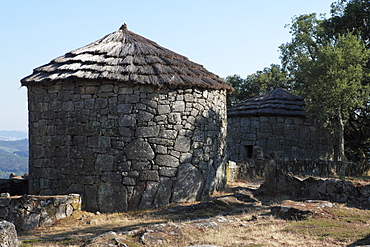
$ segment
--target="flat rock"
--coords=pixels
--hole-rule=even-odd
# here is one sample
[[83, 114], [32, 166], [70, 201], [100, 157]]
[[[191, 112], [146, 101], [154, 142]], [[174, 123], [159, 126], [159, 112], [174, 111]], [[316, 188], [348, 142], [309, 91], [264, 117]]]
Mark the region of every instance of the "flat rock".
[[303, 220], [312, 217], [316, 215], [325, 216], [326, 213], [324, 209], [329, 208], [336, 206], [332, 203], [327, 201], [313, 200], [308, 200], [303, 202], [299, 202], [288, 200], [282, 201], [282, 205], [274, 206], [270, 209], [272, 214], [283, 219], [290, 220]]

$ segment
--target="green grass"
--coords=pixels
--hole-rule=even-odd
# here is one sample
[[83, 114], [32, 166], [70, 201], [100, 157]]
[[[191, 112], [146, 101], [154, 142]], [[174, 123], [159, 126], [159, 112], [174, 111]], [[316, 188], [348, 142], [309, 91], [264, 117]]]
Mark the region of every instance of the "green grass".
[[56, 240], [55, 241], [51, 240], [34, 239], [30, 239], [28, 240], [23, 240], [19, 247], [27, 247], [46, 246], [66, 246], [77, 245], [79, 246], [86, 242], [85, 240], [72, 239]]
[[370, 234], [370, 230], [368, 226], [367, 222], [370, 222], [370, 212], [366, 210], [362, 210], [351, 208], [345, 210], [341, 208], [337, 208], [335, 209], [331, 209], [330, 212], [333, 217], [331, 218], [312, 218], [302, 221], [292, 222], [291, 226], [285, 230], [296, 232], [303, 234], [308, 234], [316, 237], [321, 240], [327, 239], [328, 238], [339, 241], [344, 242], [352, 241], [364, 238]]

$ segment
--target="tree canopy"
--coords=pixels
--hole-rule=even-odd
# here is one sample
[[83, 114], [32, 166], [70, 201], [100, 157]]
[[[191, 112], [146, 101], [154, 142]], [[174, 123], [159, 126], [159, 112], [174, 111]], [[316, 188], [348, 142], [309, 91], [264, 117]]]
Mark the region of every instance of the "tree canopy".
[[364, 105], [368, 97], [368, 86], [361, 83], [364, 77], [364, 68], [370, 57], [369, 51], [359, 37], [351, 33], [341, 34], [332, 37], [328, 37], [323, 26], [324, 21], [315, 14], [297, 16], [291, 25], [292, 41], [282, 45], [281, 48], [283, 68], [287, 69], [294, 82], [294, 87], [297, 92], [307, 100], [307, 111], [312, 118], [323, 121], [330, 127], [338, 137], [338, 160], [344, 160], [344, 122], [349, 119], [352, 111]]
[[[342, 0], [332, 4], [331, 13], [331, 17], [323, 21], [323, 26], [328, 36], [336, 36], [350, 33], [358, 36], [365, 44], [368, 49], [370, 49], [370, 1], [366, 0], [350, 0], [348, 1]], [[365, 162], [370, 159], [370, 95], [368, 92], [368, 98], [365, 104], [352, 111], [345, 126], [346, 152], [349, 157], [354, 161]], [[365, 74], [362, 80], [362, 85], [369, 86], [370, 82], [369, 74], [370, 68], [370, 64], [369, 60], [364, 68]]]
[[227, 98], [227, 103], [228, 107], [246, 100], [260, 94], [266, 93], [276, 88], [289, 88], [290, 81], [285, 71], [279, 65], [275, 64], [271, 64], [270, 67], [267, 67], [262, 70], [247, 76], [247, 78], [243, 79], [238, 75], [228, 76], [225, 80], [233, 86], [234, 90]]

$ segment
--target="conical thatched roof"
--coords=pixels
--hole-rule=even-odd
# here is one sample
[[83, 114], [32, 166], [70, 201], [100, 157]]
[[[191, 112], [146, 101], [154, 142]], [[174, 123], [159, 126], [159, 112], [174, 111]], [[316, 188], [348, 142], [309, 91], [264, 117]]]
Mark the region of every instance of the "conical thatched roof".
[[202, 66], [196, 63], [192, 62], [187, 58], [163, 47], [154, 42], [132, 32], [127, 30], [126, 23], [119, 30], [104, 37], [88, 45], [68, 53], [51, 61], [51, 62], [35, 69], [33, 73], [21, 80], [22, 85], [26, 86], [51, 83], [60, 80], [64, 81], [73, 80], [100, 80], [131, 84], [146, 84], [160, 87], [172, 85], [188, 87], [196, 86], [203, 88], [232, 90], [232, 87], [214, 74], [208, 71]]
[[232, 107], [228, 109], [228, 117], [239, 116], [286, 116], [305, 117], [304, 105], [305, 105], [303, 98], [280, 88], [278, 88], [265, 94], [254, 97]]

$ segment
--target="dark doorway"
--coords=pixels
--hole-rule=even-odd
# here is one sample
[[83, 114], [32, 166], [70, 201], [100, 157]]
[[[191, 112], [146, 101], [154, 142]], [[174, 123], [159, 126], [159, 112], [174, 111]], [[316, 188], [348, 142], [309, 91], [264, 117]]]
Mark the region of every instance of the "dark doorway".
[[253, 145], [246, 145], [244, 146], [245, 152], [245, 158], [252, 158], [253, 152]]

